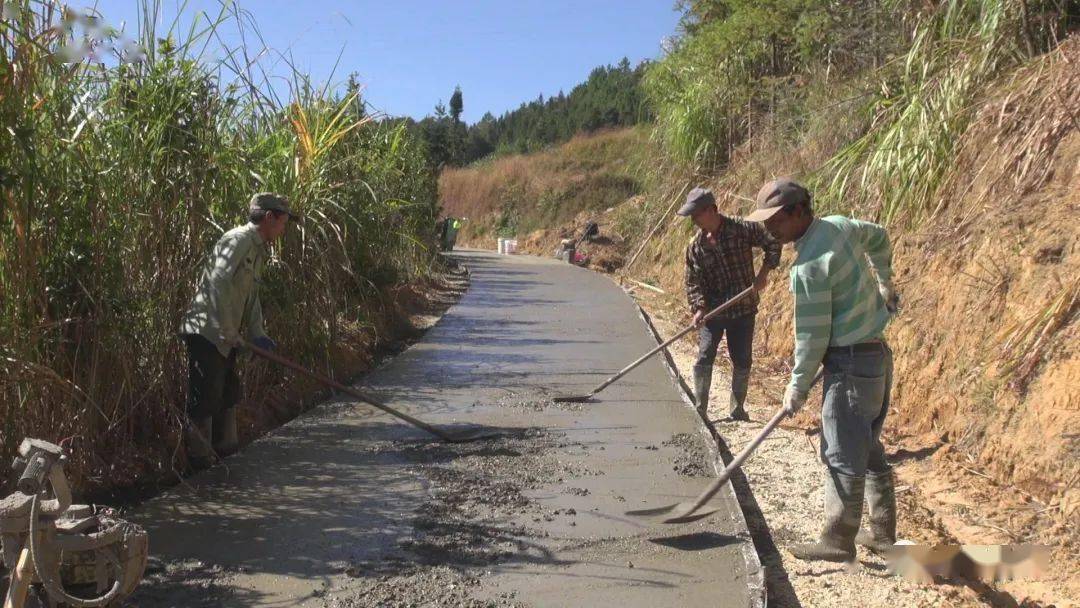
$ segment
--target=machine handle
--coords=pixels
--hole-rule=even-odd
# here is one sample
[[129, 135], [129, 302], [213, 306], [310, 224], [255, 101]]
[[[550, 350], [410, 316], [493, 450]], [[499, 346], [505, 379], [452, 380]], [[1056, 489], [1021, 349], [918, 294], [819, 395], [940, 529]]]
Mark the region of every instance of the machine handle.
[[38, 494], [41, 490], [44, 479], [49, 471], [49, 462], [47, 457], [43, 453], [38, 453], [29, 458], [26, 467], [17, 483], [18, 490], [25, 494], [33, 496]]

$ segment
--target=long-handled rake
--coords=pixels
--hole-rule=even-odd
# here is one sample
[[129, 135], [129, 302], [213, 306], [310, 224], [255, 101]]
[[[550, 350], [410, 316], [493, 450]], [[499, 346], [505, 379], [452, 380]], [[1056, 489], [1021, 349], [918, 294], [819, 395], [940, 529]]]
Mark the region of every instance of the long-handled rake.
[[723, 486], [729, 479], [732, 474], [752, 453], [776, 427], [787, 414], [782, 407], [766, 425], [750, 444], [745, 447], [731, 462], [713, 483], [692, 502], [684, 502], [656, 508], [629, 511], [625, 514], [629, 516], [651, 518], [663, 516], [662, 523], [669, 524], [689, 523], [709, 516], [719, 510], [715, 508], [698, 512]]
[[[699, 326], [692, 324], [625, 367], [617, 373], [606, 380], [587, 394], [579, 395], [563, 395], [555, 396], [552, 400], [556, 402], [583, 402], [587, 401], [604, 389], [624, 376], [644, 362]], [[722, 312], [728, 309], [753, 292], [753, 286], [747, 288], [716, 308], [712, 310], [703, 317], [702, 323], [706, 322]]]
[[273, 352], [260, 348], [241, 338], [240, 343], [257, 355], [315, 380], [327, 386], [352, 396], [435, 436], [441, 440], [450, 443], [464, 443], [500, 437], [502, 433], [481, 430], [470, 433], [456, 435], [448, 433], [420, 420], [386, 405], [369, 395], [359, 390], [345, 385], [319, 373], [309, 370], [290, 360]]
[[[692, 502], [678, 503], [662, 507], [625, 512], [629, 516], [651, 518], [672, 515], [660, 521], [667, 524], [689, 523], [709, 516], [720, 509], [711, 509], [698, 513], [699, 509], [711, 499], [729, 479], [734, 472], [754, 451], [780, 423], [787, 413], [782, 406], [754, 439], [737, 455], [733, 459], [713, 483]], [[821, 367], [810, 382], [811, 388], [824, 377], [825, 370]]]

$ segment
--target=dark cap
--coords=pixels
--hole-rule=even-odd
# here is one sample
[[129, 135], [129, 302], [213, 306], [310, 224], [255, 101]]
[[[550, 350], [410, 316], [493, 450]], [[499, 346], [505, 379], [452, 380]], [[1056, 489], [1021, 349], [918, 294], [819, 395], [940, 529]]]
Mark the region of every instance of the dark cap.
[[699, 210], [707, 206], [716, 204], [715, 198], [711, 190], [699, 187], [693, 189], [687, 194], [685, 202], [677, 211], [677, 215], [687, 217], [692, 215]]
[[300, 217], [291, 211], [289, 200], [285, 197], [274, 193], [266, 192], [261, 192], [253, 195], [250, 201], [249, 206], [250, 211], [262, 210], [265, 211], [274, 211], [288, 214], [291, 219], [297, 220]]
[[781, 178], [769, 182], [762, 186], [757, 195], [755, 210], [744, 219], [749, 221], [762, 222], [767, 220], [785, 206], [803, 202], [809, 203], [811, 197], [809, 191], [804, 187], [791, 179]]

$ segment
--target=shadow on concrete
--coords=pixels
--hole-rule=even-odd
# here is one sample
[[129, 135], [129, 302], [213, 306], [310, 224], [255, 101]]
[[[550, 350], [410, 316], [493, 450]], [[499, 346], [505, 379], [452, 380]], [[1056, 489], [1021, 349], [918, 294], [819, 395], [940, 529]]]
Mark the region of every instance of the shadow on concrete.
[[697, 551], [716, 548], [743, 542], [739, 537], [711, 532], [699, 532], [669, 537], [648, 539], [653, 543], [683, 551]]
[[[391, 547], [411, 533], [411, 514], [422, 492], [416, 483], [400, 477], [401, 455], [361, 448], [352, 433], [363, 430], [365, 441], [401, 437], [403, 428], [374, 421], [363, 426], [331, 423], [349, 408], [336, 408], [304, 417], [280, 429], [271, 440], [255, 442], [241, 455], [189, 479], [186, 484], [143, 506], [135, 519], [148, 530], [153, 553], [167, 569], [177, 571], [176, 579], [147, 580], [133, 597], [138, 606], [214, 605], [245, 606], [266, 604], [266, 596], [236, 585], [229, 585], [228, 598], [213, 597], [214, 580], [228, 579], [230, 573], [243, 572], [244, 576], [281, 575], [322, 584], [341, 572], [341, 563]], [[211, 577], [199, 568], [218, 567], [221, 572]], [[208, 530], [213, 543], [207, 547]], [[155, 598], [169, 599], [160, 605]]]

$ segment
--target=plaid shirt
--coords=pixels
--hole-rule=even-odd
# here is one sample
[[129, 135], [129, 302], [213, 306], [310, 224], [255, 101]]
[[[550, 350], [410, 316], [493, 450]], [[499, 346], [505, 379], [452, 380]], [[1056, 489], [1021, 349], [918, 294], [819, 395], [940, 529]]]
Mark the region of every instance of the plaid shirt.
[[[752, 285], [755, 277], [752, 246], [760, 247], [765, 253], [763, 263], [765, 267], [772, 269], [779, 265], [781, 246], [769, 236], [761, 224], [722, 216], [722, 223], [716, 235], [716, 245], [710, 243], [705, 232], [700, 229], [687, 247], [685, 277], [687, 300], [692, 311], [709, 311], [730, 299], [746, 288]], [[755, 292], [715, 318], [720, 319], [730, 319], [756, 313], [759, 298]]]

